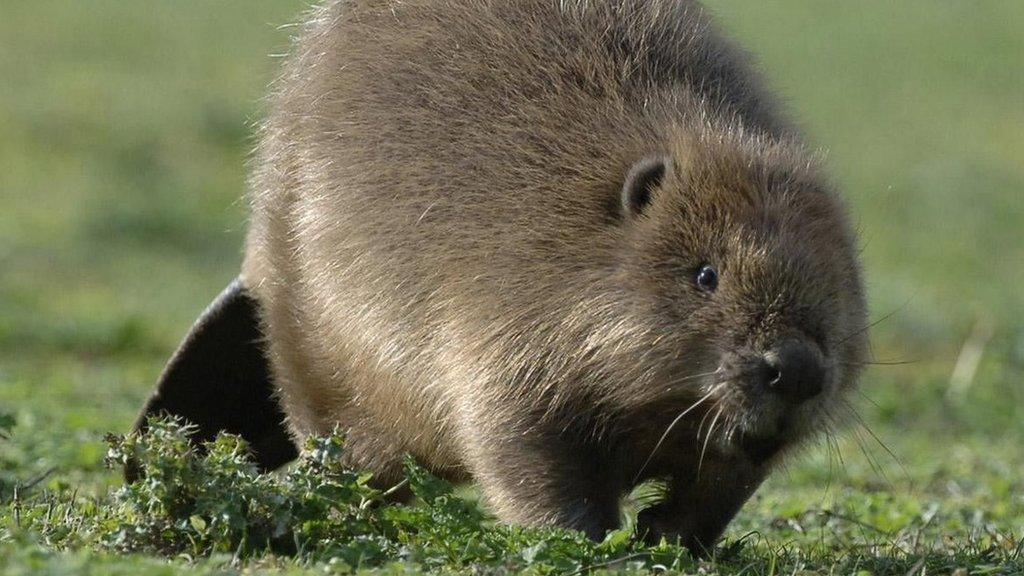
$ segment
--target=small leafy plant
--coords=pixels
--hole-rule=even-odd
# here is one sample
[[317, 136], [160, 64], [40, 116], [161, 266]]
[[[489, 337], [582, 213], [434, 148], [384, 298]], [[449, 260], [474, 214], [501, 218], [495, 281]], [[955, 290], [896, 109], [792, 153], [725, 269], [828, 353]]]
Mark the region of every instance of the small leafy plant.
[[296, 556], [312, 561], [326, 561], [355, 569], [403, 562], [428, 570], [496, 569], [542, 573], [582, 572], [594, 567], [650, 569], [656, 566], [680, 567], [694, 563], [685, 550], [675, 545], [641, 548], [626, 529], [612, 533], [599, 544], [577, 532], [555, 529], [528, 529], [497, 524], [469, 500], [458, 496], [452, 487], [407, 458], [405, 482], [419, 503], [412, 505], [390, 502], [386, 493], [369, 486], [370, 475], [343, 466], [344, 437], [309, 438], [300, 461], [285, 473], [259, 473], [250, 458], [244, 440], [224, 434], [198, 451], [187, 440], [190, 428], [176, 421], [154, 421], [146, 435], [109, 436], [108, 464], [114, 467], [136, 465], [143, 478], [114, 492], [106, 512], [89, 527], [94, 544], [107, 550], [199, 558], [225, 552], [243, 560], [266, 554]]
[[[663, 487], [652, 483], [635, 490], [625, 508], [632, 508], [622, 529], [609, 533], [602, 542], [593, 542], [580, 533], [557, 529], [523, 528], [499, 524], [450, 485], [407, 458], [403, 483], [384, 492], [370, 485], [371, 475], [343, 466], [344, 438], [340, 435], [308, 439], [299, 461], [283, 472], [260, 473], [251, 460], [244, 440], [225, 434], [198, 449], [187, 440], [191, 428], [177, 421], [153, 421], [147, 434], [108, 437], [107, 464], [116, 469], [132, 464], [142, 479], [96, 497], [81, 496], [68, 485], [22, 490], [0, 510], [0, 556], [17, 553], [20, 566], [36, 565], [43, 557], [53, 562], [99, 561], [99, 573], [106, 573], [103, 562], [130, 563], [171, 557], [183, 569], [230, 565], [247, 573], [279, 568], [333, 573], [406, 574], [558, 574], [574, 576], [593, 573], [756, 574], [811, 573], [814, 566], [836, 574], [891, 574], [952, 573], [963, 565], [977, 568], [979, 573], [1016, 574], [1024, 567], [1024, 544], [1010, 533], [977, 523], [980, 532], [943, 548], [927, 545], [945, 533], [963, 531], [954, 514], [940, 514], [938, 507], [923, 509], [912, 499], [896, 499], [883, 493], [846, 496], [841, 506], [830, 510], [796, 507], [769, 522], [760, 517], [736, 523], [742, 537], [722, 543], [709, 559], [694, 559], [682, 547], [665, 541], [649, 547], [635, 538], [635, 513], [663, 498]], [[401, 489], [414, 495], [413, 503], [399, 503], [388, 497]]]

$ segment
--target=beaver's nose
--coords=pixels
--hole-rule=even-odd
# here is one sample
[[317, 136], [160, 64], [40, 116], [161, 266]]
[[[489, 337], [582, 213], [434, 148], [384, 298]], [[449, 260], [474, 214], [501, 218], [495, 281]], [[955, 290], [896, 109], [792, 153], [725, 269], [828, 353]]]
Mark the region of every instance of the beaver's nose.
[[808, 344], [797, 340], [786, 340], [775, 349], [765, 354], [764, 359], [766, 364], [765, 383], [768, 389], [777, 394], [790, 403], [797, 404], [805, 401], [821, 393], [825, 376], [825, 368], [819, 353]]

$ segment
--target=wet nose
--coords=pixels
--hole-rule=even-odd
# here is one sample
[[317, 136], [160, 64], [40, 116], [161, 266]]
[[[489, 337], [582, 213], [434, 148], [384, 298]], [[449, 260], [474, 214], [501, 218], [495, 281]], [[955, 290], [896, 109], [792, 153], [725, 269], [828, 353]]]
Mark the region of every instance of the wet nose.
[[798, 341], [785, 341], [774, 350], [765, 355], [766, 371], [765, 381], [768, 389], [777, 394], [790, 403], [799, 404], [821, 393], [825, 377], [825, 371], [820, 354], [808, 344]]

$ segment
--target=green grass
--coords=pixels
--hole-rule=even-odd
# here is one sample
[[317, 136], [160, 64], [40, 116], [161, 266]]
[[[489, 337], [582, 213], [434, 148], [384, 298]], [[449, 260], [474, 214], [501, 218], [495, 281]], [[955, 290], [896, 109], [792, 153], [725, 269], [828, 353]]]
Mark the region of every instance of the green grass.
[[[848, 197], [862, 234], [872, 312], [875, 358], [912, 363], [873, 367], [856, 402], [867, 427], [852, 428], [836, 449], [812, 448], [771, 479], [738, 516], [713, 562], [680, 561], [684, 572], [765, 574], [866, 573], [1024, 573], [1024, 245], [1024, 3], [1017, 0], [777, 1], [708, 0], [727, 28], [754, 52], [816, 145], [828, 150], [833, 171]], [[11, 0], [0, 9], [0, 410], [14, 418], [7, 440], [0, 440], [0, 574], [85, 573], [320, 573], [345, 570], [321, 546], [296, 556], [191, 548], [122, 554], [92, 538], [145, 512], [118, 499], [119, 477], [104, 466], [106, 432], [126, 430], [165, 360], [195, 316], [237, 271], [245, 217], [242, 196], [252, 123], [261, 116], [260, 99], [287, 46], [288, 24], [306, 5], [298, 0], [221, 1], [208, 3]], [[554, 536], [530, 533], [503, 544], [510, 560]], [[954, 386], [952, 375], [964, 347], [982, 352], [976, 369]], [[416, 571], [415, 565], [384, 564], [379, 573]], [[442, 571], [473, 571], [468, 565], [450, 563]], [[496, 538], [493, 528], [481, 527], [479, 538]], [[52, 531], [77, 526], [74, 537]], [[54, 515], [44, 527], [37, 513]]]

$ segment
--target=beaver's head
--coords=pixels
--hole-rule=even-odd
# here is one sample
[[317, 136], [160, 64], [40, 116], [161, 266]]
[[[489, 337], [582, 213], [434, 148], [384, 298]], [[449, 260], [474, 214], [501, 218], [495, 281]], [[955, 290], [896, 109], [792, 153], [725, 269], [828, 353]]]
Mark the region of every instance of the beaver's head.
[[762, 462], [797, 440], [836, 421], [843, 410], [843, 394], [855, 385], [866, 351], [866, 314], [855, 240], [842, 205], [808, 154], [792, 145], [751, 137], [738, 130], [717, 131], [711, 136], [689, 135], [675, 139], [673, 147], [638, 160], [625, 178], [621, 208], [627, 241], [620, 261], [633, 297], [645, 316], [660, 324], [655, 331], [663, 336], [651, 342], [657, 356], [673, 367], [660, 379], [672, 411], [681, 415], [693, 405], [689, 426], [708, 437], [719, 450], [743, 454]]

